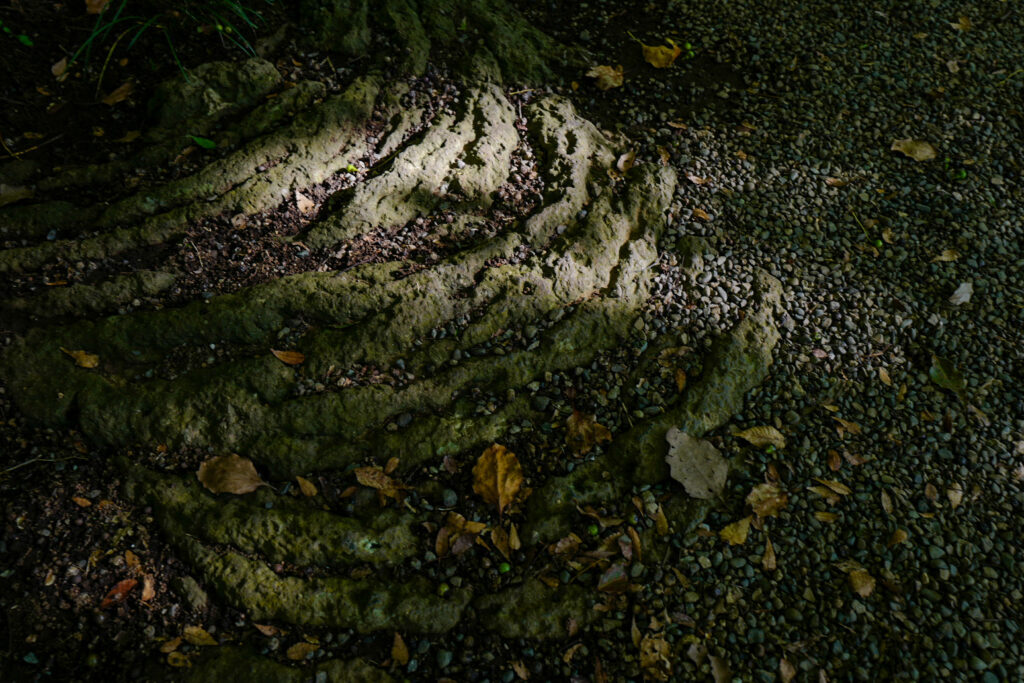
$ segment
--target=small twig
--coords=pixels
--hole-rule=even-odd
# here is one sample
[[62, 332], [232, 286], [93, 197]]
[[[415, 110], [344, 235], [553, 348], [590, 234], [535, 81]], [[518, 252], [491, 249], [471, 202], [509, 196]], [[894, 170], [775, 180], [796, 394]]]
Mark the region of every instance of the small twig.
[[205, 268], [201, 255], [199, 251], [192, 240], [188, 239], [186, 240], [194, 251], [197, 257], [199, 262], [200, 268]]
[[74, 456], [67, 458], [34, 458], [4, 469], [0, 473], [7, 474], [23, 467], [38, 462], [62, 462], [76, 458]]
[[20, 158], [20, 153], [15, 152], [8, 147], [1, 131], [0, 132], [0, 143], [9, 156], [16, 159]]

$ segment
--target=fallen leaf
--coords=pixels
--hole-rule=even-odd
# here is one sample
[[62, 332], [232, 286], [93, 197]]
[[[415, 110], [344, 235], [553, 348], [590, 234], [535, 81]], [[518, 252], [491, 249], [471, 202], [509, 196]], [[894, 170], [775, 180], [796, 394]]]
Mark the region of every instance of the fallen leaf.
[[271, 349], [271, 353], [282, 362], [288, 365], [298, 365], [304, 362], [305, 356], [301, 352], [295, 351], [286, 351]]
[[797, 670], [795, 665], [785, 658], [781, 658], [779, 666], [780, 676], [782, 683], [789, 683], [797, 676]]
[[947, 68], [950, 73], [955, 74], [960, 71], [958, 60], [954, 59], [950, 59], [945, 62]]
[[752, 519], [753, 518], [749, 516], [738, 521], [731, 523], [721, 530], [720, 535], [722, 539], [727, 541], [731, 545], [740, 545], [745, 543], [748, 535]]
[[882, 491], [880, 496], [881, 502], [882, 507], [886, 514], [891, 515], [893, 510], [892, 499], [886, 491]]
[[702, 209], [698, 208], [694, 208], [692, 211], [692, 215], [698, 219], [706, 221], [710, 220], [710, 216], [707, 212]]
[[963, 31], [967, 31], [971, 29], [973, 25], [970, 19], [966, 16], [960, 16], [956, 22], [949, 22], [949, 24], [953, 29]]
[[167, 654], [175, 651], [181, 645], [183, 638], [179, 636], [165, 642], [160, 646], [159, 651], [164, 654]]
[[286, 653], [287, 658], [294, 661], [306, 660], [307, 656], [319, 649], [319, 645], [317, 644], [306, 642], [299, 642], [289, 647]]
[[946, 389], [953, 392], [966, 402], [965, 396], [966, 382], [963, 376], [954, 364], [948, 360], [942, 357], [932, 354], [932, 365], [929, 371], [929, 375], [932, 381], [941, 388]]
[[315, 209], [316, 205], [314, 201], [297, 190], [295, 192], [295, 197], [296, 205], [299, 211], [304, 214], [310, 214]]
[[670, 530], [670, 526], [662, 506], [659, 504], [655, 511], [654, 517], [656, 533], [660, 536], [664, 536], [668, 534]]
[[771, 483], [762, 483], [754, 487], [746, 498], [746, 502], [751, 505], [753, 511], [757, 517], [762, 518], [777, 516], [779, 511], [788, 504], [788, 495], [778, 485]]
[[900, 139], [893, 141], [891, 147], [891, 151], [897, 151], [914, 160], [920, 162], [935, 159], [937, 155], [937, 151], [934, 146], [926, 141], [909, 139]]
[[410, 659], [410, 654], [407, 646], [400, 634], [395, 631], [391, 652], [391, 658], [401, 666], [406, 666]]
[[866, 597], [870, 596], [874, 589], [876, 583], [874, 578], [864, 569], [855, 569], [849, 573], [849, 578], [852, 589], [862, 597]]
[[623, 69], [621, 65], [615, 67], [605, 65], [601, 66], [594, 66], [585, 74], [595, 79], [595, 86], [601, 90], [608, 90], [612, 88], [619, 87], [623, 84]]
[[879, 367], [878, 370], [879, 377], [883, 384], [887, 386], [892, 386], [893, 383], [889, 374], [885, 367]]
[[140, 570], [141, 564], [136, 554], [130, 550], [125, 550], [124, 557], [126, 566], [132, 571], [136, 573]]
[[59, 81], [63, 81], [66, 77], [67, 74], [68, 60], [66, 56], [51, 66], [51, 72]]
[[699, 177], [692, 173], [686, 171], [685, 176], [693, 183], [698, 185], [702, 185], [711, 181], [706, 178]]
[[839, 454], [836, 450], [833, 449], [828, 451], [828, 456], [827, 460], [830, 471], [838, 471], [842, 465], [842, 460]]
[[134, 90], [134, 84], [130, 79], [121, 85], [102, 99], [102, 103], [111, 106], [123, 101], [130, 97]]
[[191, 667], [191, 660], [184, 654], [180, 652], [170, 652], [167, 657], [167, 661], [170, 666], [177, 668], [184, 668]]
[[92, 505], [91, 501], [83, 497], [76, 496], [72, 497], [72, 501], [78, 506], [83, 508], [88, 507]]
[[723, 658], [713, 655], [708, 658], [711, 664], [713, 677], [716, 683], [731, 683], [732, 679], [732, 672], [726, 661]]
[[833, 419], [840, 424], [837, 428], [842, 436], [843, 431], [847, 432], [853, 435], [857, 435], [862, 433], [862, 429], [860, 425], [854, 422], [837, 417], [834, 416]]
[[836, 513], [824, 511], [815, 511], [814, 516], [819, 522], [826, 523], [833, 523], [838, 520], [838, 514]]
[[89, 353], [83, 350], [68, 350], [61, 346], [61, 351], [73, 358], [77, 366], [84, 368], [91, 369], [98, 367], [99, 363], [99, 355]]
[[669, 165], [671, 158], [671, 153], [666, 147], [658, 145], [657, 149], [660, 159], [662, 165], [665, 166]]
[[621, 173], [626, 173], [634, 166], [636, 154], [634, 150], [631, 150], [622, 154], [617, 158], [616, 167]]
[[201, 463], [197, 473], [197, 478], [206, 489], [214, 493], [230, 493], [239, 495], [249, 493], [262, 486], [269, 486], [259, 476], [252, 461], [235, 454], [223, 456], [217, 456]]
[[627, 534], [629, 537], [633, 553], [638, 563], [642, 562], [643, 558], [643, 553], [641, 540], [638, 533], [634, 527], [630, 526], [627, 530]]
[[128, 594], [139, 582], [135, 579], [126, 579], [117, 583], [106, 595], [103, 599], [100, 605], [100, 609], [105, 609], [115, 604], [123, 602], [126, 598]]
[[849, 495], [852, 493], [851, 489], [844, 484], [840, 482], [832, 480], [826, 480], [814, 477], [814, 480], [818, 482], [837, 494], [843, 496]]
[[305, 478], [300, 476], [296, 476], [296, 480], [303, 495], [310, 497], [314, 497], [318, 495], [318, 489], [312, 482]]
[[954, 482], [946, 491], [947, 497], [951, 505], [954, 510], [961, 504], [964, 494], [962, 487], [958, 482]]
[[213, 149], [217, 147], [217, 143], [213, 140], [205, 137], [193, 135], [188, 136], [195, 144], [204, 149]]
[[498, 550], [505, 558], [507, 560], [511, 560], [511, 550], [508, 537], [508, 533], [503, 529], [499, 527], [495, 527], [491, 529], [491, 541]]
[[23, 186], [12, 186], [0, 184], [0, 207], [25, 199], [34, 197], [34, 189]]
[[645, 60], [655, 68], [669, 68], [683, 51], [675, 42], [670, 39], [665, 40], [672, 46], [649, 46], [641, 43], [642, 52]]
[[523, 475], [521, 467], [516, 456], [501, 445], [494, 444], [483, 452], [473, 469], [473, 490], [488, 503], [497, 506], [500, 518], [505, 508], [515, 499], [523, 483]]
[[969, 302], [973, 294], [973, 284], [970, 282], [962, 282], [950, 297], [949, 300], [952, 305], [957, 306], [962, 305]]
[[767, 571], [775, 570], [777, 566], [777, 558], [770, 538], [766, 537], [765, 551], [762, 558], [762, 567]]
[[562, 657], [562, 661], [567, 664], [569, 664], [578, 651], [584, 646], [584, 643], [575, 643], [566, 650]]
[[511, 662], [512, 669], [520, 680], [528, 680], [530, 676], [530, 672], [521, 660], [515, 660]]
[[830, 186], [837, 187], [842, 187], [847, 185], [850, 181], [838, 178], [832, 177], [825, 177], [825, 183]]
[[388, 460], [384, 468], [384, 472], [389, 475], [393, 474], [397, 469], [400, 463], [400, 459], [396, 456], [391, 456]]
[[928, 500], [933, 503], [937, 502], [938, 496], [938, 491], [934, 484], [928, 482], [925, 487], [925, 495]]
[[895, 242], [896, 238], [891, 228], [888, 227], [882, 230], [881, 236], [884, 242], [888, 244], [892, 244]]
[[358, 483], [364, 486], [376, 489], [384, 496], [398, 500], [402, 497], [401, 490], [408, 488], [384, 472], [383, 469], [377, 466], [365, 466], [354, 469]]
[[185, 626], [183, 630], [184, 639], [189, 643], [196, 646], [217, 646], [218, 642], [211, 634], [201, 627], [197, 626]]
[[825, 498], [829, 505], [835, 505], [839, 503], [841, 499], [834, 491], [825, 486], [808, 486], [806, 489]]
[[769, 426], [755, 426], [739, 432], [735, 432], [733, 436], [741, 438], [747, 441], [758, 448], [764, 448], [770, 445], [778, 449], [785, 448], [785, 441], [784, 437], [775, 427]]
[[602, 574], [598, 582], [597, 590], [602, 592], [617, 593], [625, 592], [628, 589], [629, 583], [628, 575], [622, 565], [618, 564], [613, 564]]
[[589, 417], [575, 409], [572, 414], [566, 421], [567, 432], [566, 441], [577, 457], [587, 454], [598, 444], [612, 439], [612, 434], [607, 428], [596, 422], [593, 416]]
[[118, 139], [114, 140], [114, 142], [121, 143], [129, 143], [137, 139], [141, 136], [141, 131], [137, 130], [132, 130], [125, 133], [125, 135]]
[[957, 260], [960, 256], [959, 252], [953, 249], [945, 249], [942, 253], [930, 260], [932, 263], [939, 262], [951, 262]]
[[86, 8], [86, 12], [89, 14], [98, 14], [102, 12], [110, 0], [85, 0]]
[[671, 477], [682, 484], [690, 496], [702, 499], [710, 499], [720, 495], [725, 485], [728, 472], [728, 463], [718, 450], [708, 441], [695, 438], [672, 426], [665, 435], [669, 445], [669, 450], [665, 460], [669, 464]]
[[258, 630], [263, 635], [267, 637], [273, 637], [283, 634], [276, 626], [254, 623], [251, 625]]
[[446, 556], [449, 552], [457, 556], [471, 548], [479, 534], [487, 527], [484, 523], [470, 521], [456, 512], [449, 512], [446, 516], [444, 525], [439, 530], [435, 542], [435, 553], [440, 557]]
[[908, 531], [898, 527], [893, 533], [887, 543], [887, 546], [891, 548], [906, 541], [909, 537]]
[[645, 635], [639, 643], [640, 657], [640, 667], [648, 680], [666, 681], [670, 679], [672, 672], [671, 662], [669, 658], [671, 650], [670, 644], [660, 635]]

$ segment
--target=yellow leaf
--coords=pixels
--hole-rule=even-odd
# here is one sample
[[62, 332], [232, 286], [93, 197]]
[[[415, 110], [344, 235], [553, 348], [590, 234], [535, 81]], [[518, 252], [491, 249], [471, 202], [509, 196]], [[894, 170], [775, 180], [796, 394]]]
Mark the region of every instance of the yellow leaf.
[[496, 505], [500, 516], [505, 508], [514, 500], [523, 483], [522, 469], [515, 455], [507, 450], [504, 446], [494, 444], [483, 452], [473, 469], [473, 490], [489, 504]]
[[181, 645], [183, 638], [179, 636], [165, 642], [161, 645], [159, 649], [161, 653], [167, 654], [175, 651]]
[[779, 511], [788, 504], [788, 496], [777, 484], [763, 483], [754, 487], [746, 498], [746, 502], [750, 504], [756, 516], [763, 518], [771, 516], [777, 516]]
[[698, 208], [694, 208], [692, 211], [692, 215], [698, 219], [706, 221], [710, 220], [710, 216], [707, 212], [702, 209]]
[[306, 642], [300, 642], [289, 647], [286, 653], [287, 658], [294, 661], [300, 661], [306, 659], [307, 656], [319, 649], [319, 645], [317, 644]]
[[130, 550], [126, 550], [124, 554], [125, 563], [128, 568], [134, 572], [138, 572], [141, 565], [140, 561], [135, 553]]
[[682, 392], [685, 388], [687, 381], [687, 375], [685, 371], [679, 367], [674, 370], [674, 378], [677, 389], [678, 392]]
[[603, 90], [608, 90], [612, 88], [619, 87], [623, 84], [623, 69], [621, 65], [615, 67], [604, 65], [602, 66], [594, 66], [588, 71], [586, 75], [595, 79], [595, 84], [598, 89]]
[[887, 370], [883, 367], [879, 367], [878, 370], [879, 377], [883, 384], [887, 386], [892, 386], [892, 381], [890, 376]]
[[589, 417], [575, 409], [566, 422], [567, 429], [566, 440], [576, 456], [581, 456], [587, 454], [598, 444], [612, 439], [611, 432], [605, 427], [595, 421], [593, 417]]
[[769, 426], [755, 426], [739, 432], [736, 432], [732, 435], [741, 438], [747, 441], [759, 449], [771, 445], [778, 449], [785, 448], [785, 441], [784, 437], [775, 427]]
[[640, 659], [640, 666], [647, 680], [666, 681], [670, 679], [672, 672], [672, 668], [670, 659], [671, 647], [662, 635], [646, 635], [639, 641]]
[[840, 482], [831, 480], [826, 480], [818, 478], [813, 479], [837, 494], [845, 496], [846, 495], [850, 495], [852, 492], [850, 488]]
[[61, 347], [61, 351], [71, 357], [79, 367], [90, 369], [98, 367], [99, 359], [98, 355], [89, 353], [83, 350], [71, 350]]
[[186, 668], [191, 666], [191, 661], [187, 656], [180, 652], [170, 652], [167, 657], [167, 661], [170, 666], [178, 668]]
[[271, 353], [281, 361], [286, 364], [291, 365], [297, 365], [303, 363], [306, 357], [301, 352], [295, 351], [284, 351], [271, 349]]
[[937, 151], [933, 145], [926, 141], [909, 139], [899, 139], [894, 141], [891, 146], [891, 151], [897, 151], [912, 159], [919, 162], [936, 159]]
[[930, 260], [932, 263], [939, 262], [951, 262], [956, 260], [960, 257], [960, 253], [954, 249], [945, 249], [937, 256]]
[[249, 493], [260, 487], [268, 485], [259, 476], [252, 461], [235, 454], [224, 456], [218, 456], [201, 463], [197, 475], [198, 480], [210, 491], [214, 493], [230, 493], [239, 495]]
[[835, 522], [839, 518], [837, 513], [822, 511], [814, 511], [814, 517], [819, 521], [825, 523], [831, 523]]
[[491, 528], [491, 541], [499, 551], [507, 560], [511, 560], [511, 550], [507, 532], [503, 529], [499, 527]]
[[837, 417], [833, 417], [834, 420], [839, 423], [839, 427], [837, 427], [841, 436], [844, 430], [849, 433], [855, 435], [863, 433], [860, 425], [854, 422]]
[[753, 518], [749, 516], [727, 526], [720, 531], [720, 536], [731, 545], [740, 545], [746, 542], [752, 519]]
[[408, 488], [384, 472], [380, 467], [374, 466], [359, 467], [354, 471], [358, 482], [362, 485], [376, 489], [386, 496], [398, 500], [401, 496], [400, 490]]
[[641, 43], [642, 52], [645, 60], [650, 64], [656, 68], [669, 68], [683, 51], [675, 42], [670, 39], [665, 40], [672, 46], [649, 46]]
[[887, 544], [889, 548], [902, 543], [909, 538], [908, 532], [902, 528], [898, 528], [891, 536]]
[[318, 495], [318, 489], [312, 482], [305, 478], [300, 476], [296, 476], [296, 480], [303, 495], [310, 497], [314, 497]]
[[186, 626], [183, 630], [184, 639], [189, 643], [196, 646], [215, 646], [219, 644], [206, 630], [198, 626]]
[[951, 505], [954, 510], [961, 504], [964, 494], [962, 487], [958, 482], [954, 482], [947, 490], [946, 493]]
[[661, 504], [659, 504], [655, 512], [654, 518], [656, 531], [659, 536], [664, 536], [668, 534], [670, 530], [670, 526]]
[[949, 22], [949, 25], [954, 29], [962, 31], [967, 31], [971, 29], [973, 25], [970, 19], [966, 16], [960, 16], [956, 22]]
[[869, 597], [875, 588], [875, 580], [865, 569], [855, 569], [849, 573], [849, 578], [852, 589], [862, 597]]
[[399, 633], [395, 631], [391, 652], [392, 659], [401, 666], [406, 666], [408, 663], [410, 658], [410, 654], [407, 646]]

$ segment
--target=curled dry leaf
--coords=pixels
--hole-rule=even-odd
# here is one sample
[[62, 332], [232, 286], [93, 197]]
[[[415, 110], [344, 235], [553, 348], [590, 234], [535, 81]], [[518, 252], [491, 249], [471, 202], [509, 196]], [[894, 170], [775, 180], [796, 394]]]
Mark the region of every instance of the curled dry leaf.
[[305, 478], [300, 476], [296, 476], [296, 480], [303, 495], [310, 497], [314, 497], [318, 495], [318, 489], [312, 482]]
[[887, 543], [887, 546], [891, 548], [908, 540], [909, 536], [908, 532], [902, 528], [898, 528], [893, 533]]
[[102, 103], [111, 106], [112, 106], [129, 98], [134, 90], [134, 83], [130, 80], [125, 82], [102, 99]]
[[366, 466], [354, 469], [357, 480], [361, 485], [375, 489], [379, 491], [381, 495], [398, 500], [402, 497], [401, 490], [409, 488], [384, 472], [383, 469], [377, 466]]
[[269, 486], [258, 474], [252, 461], [236, 454], [231, 454], [226, 456], [218, 456], [201, 463], [197, 473], [197, 478], [203, 486], [213, 493], [229, 493], [239, 495], [250, 493], [261, 486]]
[[779, 511], [788, 504], [788, 495], [778, 485], [771, 483], [763, 483], [754, 487], [748, 495], [746, 501], [750, 506], [757, 517], [762, 518], [777, 516]]
[[957, 306], [965, 304], [969, 302], [973, 294], [973, 284], [970, 282], [962, 282], [950, 297], [949, 301], [952, 305]]
[[136, 579], [126, 579], [117, 583], [108, 592], [101, 602], [100, 609], [105, 609], [113, 605], [123, 602], [132, 589], [139, 583]]
[[168, 653], [167, 657], [167, 661], [170, 666], [177, 668], [187, 668], [193, 666], [188, 656], [180, 652], [175, 652]]
[[311, 199], [296, 189], [295, 196], [296, 205], [299, 211], [304, 214], [308, 214], [312, 213], [316, 206], [316, 203]]
[[34, 189], [24, 186], [13, 186], [0, 184], [0, 207], [20, 201], [23, 199], [28, 199], [34, 197]]
[[639, 643], [640, 657], [640, 666], [648, 680], [667, 681], [671, 678], [672, 671], [671, 662], [669, 658], [671, 649], [669, 644], [662, 635], [645, 635]]
[[75, 362], [77, 366], [84, 368], [91, 369], [98, 367], [99, 363], [99, 355], [89, 353], [83, 350], [71, 350], [61, 347], [61, 351], [72, 358]]
[[508, 505], [513, 502], [523, 483], [523, 473], [517, 458], [503, 446], [494, 444], [481, 455], [473, 469], [473, 490], [489, 504], [496, 505], [500, 516]]
[[948, 22], [952, 29], [963, 31], [967, 31], [971, 29], [973, 25], [970, 19], [966, 16], [960, 16], [956, 22]]
[[879, 367], [878, 370], [879, 377], [883, 384], [887, 386], [892, 386], [893, 383], [889, 374], [885, 367]]
[[634, 166], [636, 154], [634, 150], [627, 151], [619, 156], [616, 163], [616, 168], [622, 173], [626, 173]]
[[575, 409], [571, 416], [567, 419], [566, 424], [567, 429], [566, 440], [568, 444], [572, 449], [575, 455], [580, 456], [587, 454], [598, 444], [612, 439], [612, 434], [607, 428], [596, 422], [593, 416], [587, 416]]
[[862, 429], [860, 425], [854, 422], [837, 417], [834, 416], [833, 419], [839, 423], [837, 427], [841, 437], [844, 431], [853, 435], [857, 435], [862, 433]]
[[941, 254], [931, 259], [931, 263], [942, 262], [951, 262], [957, 260], [960, 256], [959, 252], [953, 249], [945, 249]]
[[698, 208], [694, 208], [692, 211], [692, 215], [696, 218], [701, 220], [706, 221], [710, 220], [710, 216], [707, 212], [702, 209]]
[[318, 644], [306, 642], [299, 642], [289, 647], [286, 653], [287, 658], [294, 661], [300, 661], [305, 659], [319, 648]]
[[280, 350], [271, 349], [271, 353], [282, 362], [289, 365], [298, 365], [304, 362], [305, 356], [301, 352]]
[[778, 449], [785, 448], [785, 440], [783, 435], [774, 426], [755, 426], [739, 432], [736, 432], [732, 435], [741, 438], [747, 441], [758, 448], [764, 448], [770, 445]]
[[186, 626], [183, 630], [184, 639], [189, 643], [196, 646], [216, 646], [218, 643], [211, 634], [201, 627], [197, 626]]
[[849, 573], [850, 585], [855, 592], [862, 597], [869, 597], [875, 588], [876, 581], [865, 569], [855, 569]]
[[914, 160], [920, 162], [936, 159], [937, 151], [933, 145], [926, 141], [909, 139], [900, 139], [892, 141], [891, 151], [897, 151]]
[[407, 646], [400, 634], [395, 631], [391, 652], [392, 659], [401, 666], [406, 666], [410, 659], [410, 654]]
[[818, 478], [814, 478], [814, 480], [826, 487], [833, 492], [842, 496], [850, 495], [852, 493], [851, 489], [844, 484], [840, 482], [832, 480], [826, 480]]
[[616, 87], [620, 87], [623, 83], [623, 68], [621, 65], [614, 67], [606, 65], [592, 67], [586, 75], [595, 79], [595, 84], [598, 89], [603, 90], [608, 90]]
[[728, 472], [728, 463], [718, 450], [708, 441], [695, 438], [674, 427], [668, 430], [666, 436], [669, 446], [669, 452], [665, 459], [669, 466], [671, 477], [682, 484], [689, 495], [696, 498], [709, 499], [717, 497], [724, 488]]
[[720, 533], [721, 538], [726, 541], [731, 545], [739, 545], [744, 544], [747, 538], [751, 524], [752, 518], [749, 516], [726, 526]]
[[770, 538], [766, 537], [765, 550], [762, 559], [762, 566], [767, 571], [772, 571], [776, 569], [777, 565], [777, 560], [773, 545]]
[[670, 46], [651, 46], [641, 43], [641, 46], [644, 59], [655, 68], [669, 68], [683, 51], [675, 42], [670, 39], [666, 39]]
[[181, 644], [183, 640], [181, 636], [179, 636], [165, 642], [160, 646], [159, 651], [164, 654], [168, 654], [175, 651]]

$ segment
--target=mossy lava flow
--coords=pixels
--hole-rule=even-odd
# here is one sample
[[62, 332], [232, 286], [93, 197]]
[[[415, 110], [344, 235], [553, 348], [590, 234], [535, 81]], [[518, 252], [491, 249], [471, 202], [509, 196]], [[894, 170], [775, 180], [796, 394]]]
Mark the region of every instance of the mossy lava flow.
[[[0, 372], [19, 408], [39, 422], [79, 430], [89, 441], [126, 453], [161, 447], [164, 467], [122, 456], [128, 497], [152, 509], [155, 522], [206, 587], [254, 620], [315, 627], [441, 634], [469, 621], [510, 638], [559, 638], [594, 621], [598, 595], [589, 584], [544, 582], [529, 574], [494, 591], [467, 583], [448, 589], [411, 569], [410, 561], [435, 547], [423, 530], [445, 523], [427, 473], [449, 456], [468, 464], [490, 443], [534, 438], [548, 416], [531, 397], [531, 386], [554, 374], [573, 372], [645, 334], [636, 323], [649, 292], [677, 178], [671, 168], [639, 165], [622, 174], [615, 166], [628, 141], [610, 139], [559, 96], [510, 97], [501, 83], [503, 60], [485, 52], [473, 56], [474, 70], [444, 86], [444, 101], [423, 90], [418, 76], [385, 80], [371, 70], [335, 94], [310, 81], [285, 88], [270, 63], [214, 64], [195, 70], [196, 83], [162, 87], [155, 103], [159, 124], [139, 158], [34, 178], [28, 173], [36, 199], [0, 209], [0, 269], [12, 283], [2, 306], [17, 332], [0, 360]], [[725, 422], [767, 373], [774, 344], [778, 283], [763, 275], [743, 319], [714, 345], [697, 377], [659, 413], [622, 430], [594, 456], [560, 477], [527, 473], [533, 495], [511, 513], [524, 552], [536, 554], [571, 531], [582, 506], [618, 505], [638, 489], [665, 483], [662, 505], [673, 534], [689, 532], [706, 508], [667, 482], [665, 432], [674, 426], [697, 436]], [[399, 458], [393, 476], [413, 487], [406, 505], [384, 509], [372, 499], [350, 514], [348, 501], [296, 496], [283, 484], [297, 476], [355, 483], [352, 467], [383, 463]], [[243, 496], [209, 494], [172, 456], [177, 452], [245, 455], [272, 485]], [[129, 167], [159, 166], [180, 151], [181, 111], [226, 131], [210, 159], [171, 179], [119, 182]], [[107, 182], [112, 199], [103, 205], [75, 206], [61, 199], [61, 188]], [[225, 245], [248, 237], [264, 239], [265, 252], [246, 255], [244, 278]], [[241, 655], [226, 648], [192, 673], [215, 677]], [[372, 676], [364, 662], [320, 662], [330, 676]], [[644, 534], [644, 553], [656, 561], [669, 545], [651, 529]], [[294, 671], [269, 660], [258, 665], [277, 679]], [[299, 351], [304, 362], [283, 363], [271, 349]], [[487, 410], [474, 410], [472, 395], [492, 397]], [[493, 509], [485, 519], [492, 527], [509, 526]], [[76, 363], [72, 354], [83, 351], [96, 361]], [[413, 52], [412, 74], [427, 68]], [[67, 286], [35, 286], [66, 277]], [[634, 360], [649, 361], [654, 345]], [[123, 264], [147, 264], [127, 273]]]

